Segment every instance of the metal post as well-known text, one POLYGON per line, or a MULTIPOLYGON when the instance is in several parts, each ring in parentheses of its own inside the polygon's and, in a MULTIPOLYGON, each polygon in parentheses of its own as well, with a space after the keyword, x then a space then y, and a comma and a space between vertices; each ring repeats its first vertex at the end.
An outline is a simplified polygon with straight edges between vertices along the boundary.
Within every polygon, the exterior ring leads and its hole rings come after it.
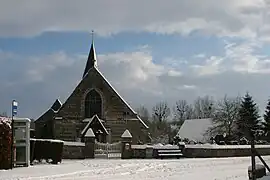
POLYGON ((252 136, 251 139, 251 156, 252 170, 252 180, 256 180, 256 172, 255 174, 256 166, 255 155, 256 151, 255 153, 255 147, 254 136, 252 136))
POLYGON ((11 121, 11 149, 10 147, 11 153, 10 168, 12 169, 14 166, 14 117, 17 113, 17 110, 18 102, 15 100, 12 101, 11 117, 12 118, 11 121))
POLYGON ((13 149, 14 143, 14 121, 13 110, 12 108, 12 112, 11 127, 11 148, 10 146, 11 152, 10 169, 14 168, 13 167, 14 159, 14 153, 13 155, 14 151, 14 147, 13 149))

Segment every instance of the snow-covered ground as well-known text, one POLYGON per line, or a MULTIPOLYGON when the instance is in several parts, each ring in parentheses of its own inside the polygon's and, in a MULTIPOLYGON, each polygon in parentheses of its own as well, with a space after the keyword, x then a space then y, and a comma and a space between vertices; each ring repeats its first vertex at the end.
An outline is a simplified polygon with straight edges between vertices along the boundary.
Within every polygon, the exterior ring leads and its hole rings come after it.
MULTIPOLYGON (((87 180, 91 179, 96 180, 168 180, 177 180, 181 179, 192 180, 248 180, 247 171, 248 167, 250 164, 250 157, 239 157, 237 158, 223 158, 201 159, 189 159, 167 160, 122 160, 118 159, 104 160, 97 159, 89 160, 64 160, 61 164, 57 165, 42 164, 33 166, 26 168, 16 168, 12 170, 0 171, 0 180, 45 180, 55 179, 60 180, 87 180)), ((270 164, 270 155, 263 158, 270 164)))

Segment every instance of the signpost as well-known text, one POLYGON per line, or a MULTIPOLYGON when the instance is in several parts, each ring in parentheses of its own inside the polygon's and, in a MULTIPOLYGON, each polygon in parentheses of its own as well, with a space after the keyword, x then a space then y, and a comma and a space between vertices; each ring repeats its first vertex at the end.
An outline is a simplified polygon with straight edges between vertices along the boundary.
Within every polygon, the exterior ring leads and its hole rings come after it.
POLYGON ((14 165, 14 116, 18 115, 17 114, 18 102, 15 100, 13 100, 12 103, 12 110, 11 117, 12 115, 11 119, 12 117, 11 122, 11 163, 10 168, 12 169, 14 165))

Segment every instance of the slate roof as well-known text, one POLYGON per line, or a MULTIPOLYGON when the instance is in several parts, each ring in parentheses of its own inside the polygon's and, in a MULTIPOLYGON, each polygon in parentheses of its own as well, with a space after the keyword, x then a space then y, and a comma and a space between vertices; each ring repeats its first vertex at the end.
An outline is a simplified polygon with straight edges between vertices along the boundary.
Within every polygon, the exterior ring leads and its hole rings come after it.
POLYGON ((56 99, 56 100, 51 107, 52 110, 56 112, 57 111, 59 110, 62 105, 61 101, 58 99, 56 99))
POLYGON ((136 114, 136 118, 143 124, 145 128, 149 128, 145 123, 132 108, 124 99, 116 90, 109 82, 105 77, 98 69, 99 68, 93 67, 94 68, 95 68, 97 72, 101 75, 104 80, 108 85, 120 99, 128 108, 135 116, 136 114))
POLYGON ((92 42, 90 50, 88 57, 88 58, 85 68, 83 75, 83 79, 84 78, 90 69, 94 66, 96 66, 97 61, 95 49, 93 39, 92 42))

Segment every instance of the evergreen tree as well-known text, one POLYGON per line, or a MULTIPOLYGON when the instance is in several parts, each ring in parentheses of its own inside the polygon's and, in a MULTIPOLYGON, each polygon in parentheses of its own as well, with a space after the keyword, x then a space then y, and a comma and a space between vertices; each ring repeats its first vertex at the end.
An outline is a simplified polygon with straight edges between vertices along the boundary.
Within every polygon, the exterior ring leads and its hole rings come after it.
POLYGON ((265 135, 269 136, 270 134, 270 100, 269 98, 268 103, 266 107, 264 117, 264 121, 263 123, 265 135))
POLYGON ((243 98, 241 102, 241 105, 239 111, 239 118, 236 122, 238 131, 238 135, 247 137, 249 139, 251 134, 255 135, 254 132, 259 129, 260 129, 260 119, 259 121, 260 116, 258 110, 257 104, 253 101, 252 97, 247 93, 243 98))

